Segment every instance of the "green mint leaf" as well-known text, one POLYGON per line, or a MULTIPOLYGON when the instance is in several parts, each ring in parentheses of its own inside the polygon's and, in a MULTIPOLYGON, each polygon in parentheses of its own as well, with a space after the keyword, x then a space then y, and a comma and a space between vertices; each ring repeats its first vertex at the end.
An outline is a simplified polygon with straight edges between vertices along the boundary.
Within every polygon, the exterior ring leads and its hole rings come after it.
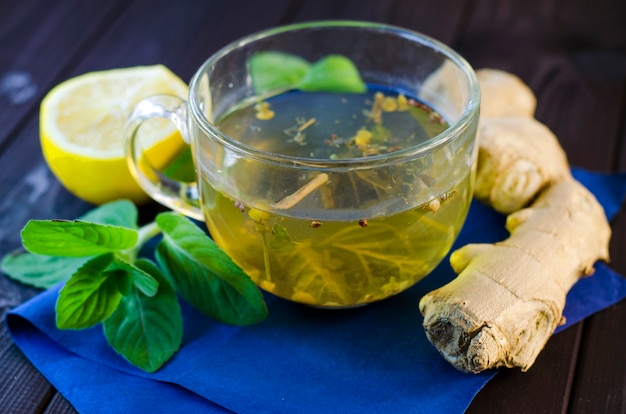
POLYGON ((302 90, 310 91, 342 92, 353 93, 362 93, 366 91, 366 86, 361 78, 357 68, 351 60, 342 55, 329 55, 315 63, 311 67, 298 83, 297 87, 302 90))
POLYGON ((190 147, 186 146, 173 160, 163 171, 163 174, 172 179, 185 182, 193 182, 196 180, 194 163, 190 147))
POLYGON ((137 289, 131 289, 131 293, 123 298, 115 312, 103 324, 105 337, 111 346, 128 361, 132 364, 147 372, 153 372, 157 370, 180 348, 183 333, 182 329, 183 321, 180 306, 174 291, 157 267, 150 261, 140 258, 136 263, 137 267, 159 282, 158 292, 152 297, 145 296, 137 289))
POLYGON ((63 257, 39 255, 25 252, 14 254, 9 254, 5 256, 0 264, 0 269, 10 277, 17 281, 34 287, 47 289, 62 281, 66 280, 90 258, 82 257, 63 257))
MULTIPOLYGON (((5 256, 0 264, 0 269, 13 279, 25 284, 39 288, 49 288, 62 281, 66 280, 94 255, 82 255, 75 257, 65 257, 63 252, 57 252, 60 256, 55 256, 25 252, 9 254, 5 256)), ((79 220, 102 224, 125 227, 133 229, 137 227, 138 212, 134 204, 128 200, 117 200, 100 206, 81 216, 79 220)))
POLYGON ((130 278, 130 282, 145 295, 150 297, 155 295, 157 293, 159 285, 158 281, 149 273, 134 265, 124 260, 116 255, 111 263, 106 270, 109 271, 114 271, 118 270, 123 272, 130 278))
POLYGON ((73 257, 92 256, 108 252, 128 249, 134 247, 138 240, 137 231, 123 227, 78 221, 40 220, 30 220, 22 231, 22 241, 25 248, 31 252, 44 255, 73 257))
POLYGON ((309 69, 310 65, 307 61, 297 56, 286 53, 271 51, 257 53, 252 56, 249 61, 251 77, 255 93, 258 94, 283 88, 289 89, 294 87, 302 78, 309 69))
POLYGON ((366 91, 366 85, 362 80, 358 70, 350 59, 342 55, 329 55, 313 64, 295 55, 272 51, 255 53, 250 59, 250 72, 255 93, 258 94, 279 89, 300 89, 304 91, 318 91, 356 93, 362 93, 366 91))
POLYGON ((79 218, 80 221, 83 221, 124 227, 133 229, 137 228, 138 211, 135 205, 129 200, 123 199, 110 202, 102 205, 88 212, 79 218))
POLYGON ((283 251, 290 251, 297 245, 292 239, 285 228, 276 224, 272 228, 271 233, 273 237, 271 241, 269 242, 269 246, 271 249, 275 249, 283 251))
POLYGON ((165 275, 181 296, 193 306, 217 320, 234 325, 248 325, 259 322, 267 317, 267 310, 261 292, 246 274, 201 230, 189 220, 177 213, 160 213, 155 220, 163 232, 163 238, 157 247, 156 258, 161 267, 166 270, 165 275))
POLYGON ((84 329, 106 320, 115 310, 118 306, 122 297, 119 286, 122 281, 117 272, 106 272, 107 268, 114 262, 114 254, 108 253, 91 259, 76 271, 61 290, 56 305, 56 324, 59 329, 84 329))

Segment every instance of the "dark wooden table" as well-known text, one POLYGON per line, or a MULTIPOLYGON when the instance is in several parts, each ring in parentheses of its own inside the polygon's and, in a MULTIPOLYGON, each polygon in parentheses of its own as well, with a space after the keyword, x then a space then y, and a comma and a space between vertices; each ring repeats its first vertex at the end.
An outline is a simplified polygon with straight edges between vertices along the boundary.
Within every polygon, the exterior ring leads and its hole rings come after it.
MULTIPOLYGON (((241 1, 237 0, 166 1, 162 0, 61 0, 0 0, 0 256, 20 246, 19 231, 29 218, 75 217, 92 207, 64 190, 45 165, 40 151, 38 130, 39 102, 52 86, 70 77, 92 70, 163 63, 187 81, 205 58, 230 41, 254 31, 285 23, 332 18, 370 20, 400 25, 431 35, 458 50, 475 68, 492 67, 515 72, 531 86, 538 98, 537 118, 549 126, 560 139, 573 165, 601 172, 626 171, 626 4, 625 0, 531 0, 505 1, 491 0, 312 0, 241 1)), ((468 413, 626 413, 626 300, 553 337, 532 369, 525 374, 513 369, 500 374, 477 395, 468 413)), ((67 413, 75 411, 22 355, 0 324, 0 413, 67 413)), ((5 312, 39 292, 0 276, 0 319, 4 320, 5 312)), ((626 275, 626 211, 613 220, 612 268, 626 275)), ((157 207, 147 206, 144 214, 157 207)))

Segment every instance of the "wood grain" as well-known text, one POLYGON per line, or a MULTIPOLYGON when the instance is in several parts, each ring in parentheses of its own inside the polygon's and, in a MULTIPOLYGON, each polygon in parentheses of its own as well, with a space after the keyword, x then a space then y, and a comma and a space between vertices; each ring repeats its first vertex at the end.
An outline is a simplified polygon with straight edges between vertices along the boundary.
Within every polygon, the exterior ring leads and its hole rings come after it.
POLYGON ((0 328, 0 361, 2 361, 2 376, 0 380, 0 408, 3 413, 31 413, 42 412, 47 405, 55 391, 42 375, 31 365, 12 342, 4 324, 0 328))
MULTIPOLYGON (((457 49, 475 68, 494 67, 515 73, 528 83, 538 97, 537 118, 555 132, 573 165, 601 172, 626 171, 626 1, 620 0, 521 0, 513 1, 481 0, 389 0, 277 0, 270 3, 250 0, 225 0, 173 2, 168 0, 137 0, 104 2, 27 0, 18 2, 0 2, 0 224, 0 257, 20 245, 19 231, 29 218, 74 218, 92 207, 64 190, 42 160, 38 138, 38 104, 45 93, 58 82, 84 72, 108 68, 163 63, 187 81, 202 62, 222 46, 246 34, 281 24, 322 19, 347 19, 385 22, 423 32, 457 49)), ((626 345, 626 302, 622 302, 554 336, 529 372, 503 371, 479 393, 467 413, 626 413, 626 364, 622 355, 626 345)), ((12 342, 3 323, 0 327, 0 413, 74 413, 73 407, 36 371, 12 342)), ((0 276, 0 319, 10 309, 39 292, 0 276)), ((611 244, 612 268, 626 275, 626 212, 622 211, 613 222, 614 233, 611 244)), ((141 209, 141 218, 148 220, 162 208, 153 204, 141 209)))
POLYGON ((51 2, 27 0, 17 2, 7 1, 0 3, 0 13, 3 23, 0 29, 0 96, 0 149, 27 117, 32 117, 37 110, 40 100, 50 88, 63 79, 63 72, 75 64, 75 59, 96 40, 101 33, 125 6, 126 2, 118 0, 91 4, 78 0, 51 2), (59 50, 64 54, 59 60, 59 50))

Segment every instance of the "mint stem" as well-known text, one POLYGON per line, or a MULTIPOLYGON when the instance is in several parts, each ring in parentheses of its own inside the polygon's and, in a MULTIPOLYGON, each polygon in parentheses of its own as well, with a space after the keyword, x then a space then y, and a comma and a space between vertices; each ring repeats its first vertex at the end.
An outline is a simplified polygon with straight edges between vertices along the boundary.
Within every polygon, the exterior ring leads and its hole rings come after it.
POLYGON ((141 246, 149 240, 154 237, 161 233, 161 229, 159 227, 156 222, 151 222, 138 229, 138 237, 139 235, 137 246, 141 246))
POLYGON ((161 230, 155 222, 151 222, 137 229, 138 235, 138 239, 136 245, 132 248, 123 252, 122 253, 134 262, 137 257, 139 251, 144 244, 149 240, 161 233, 161 230))

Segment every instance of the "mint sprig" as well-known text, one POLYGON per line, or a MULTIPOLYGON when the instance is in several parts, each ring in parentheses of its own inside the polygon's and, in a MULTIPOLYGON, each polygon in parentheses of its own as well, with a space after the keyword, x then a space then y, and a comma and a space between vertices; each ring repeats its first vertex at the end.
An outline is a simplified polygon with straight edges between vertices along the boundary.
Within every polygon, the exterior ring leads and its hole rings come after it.
POLYGON ((147 372, 155 372, 180 348, 182 341, 182 314, 177 294, 202 312, 221 322, 244 326, 263 321, 268 313, 261 293, 248 276, 197 226, 188 219, 176 213, 168 212, 157 215, 155 221, 139 228, 137 224, 137 209, 131 201, 121 200, 98 207, 77 220, 30 220, 21 232, 25 252, 6 256, 2 261, 0 268, 13 279, 38 287, 46 288, 65 280, 56 303, 56 322, 59 329, 84 329, 101 323, 108 343, 129 362, 147 372), (157 263, 138 257, 143 244, 162 232, 163 236, 155 251, 157 263), (46 266, 51 266, 51 272, 46 271, 46 266))
POLYGON ((274 51, 265 51, 254 54, 249 61, 250 73, 254 90, 256 94, 280 90, 297 89, 310 92, 329 92, 362 93, 366 91, 366 87, 355 64, 347 56, 333 54, 311 63, 298 56, 286 53, 274 51))

